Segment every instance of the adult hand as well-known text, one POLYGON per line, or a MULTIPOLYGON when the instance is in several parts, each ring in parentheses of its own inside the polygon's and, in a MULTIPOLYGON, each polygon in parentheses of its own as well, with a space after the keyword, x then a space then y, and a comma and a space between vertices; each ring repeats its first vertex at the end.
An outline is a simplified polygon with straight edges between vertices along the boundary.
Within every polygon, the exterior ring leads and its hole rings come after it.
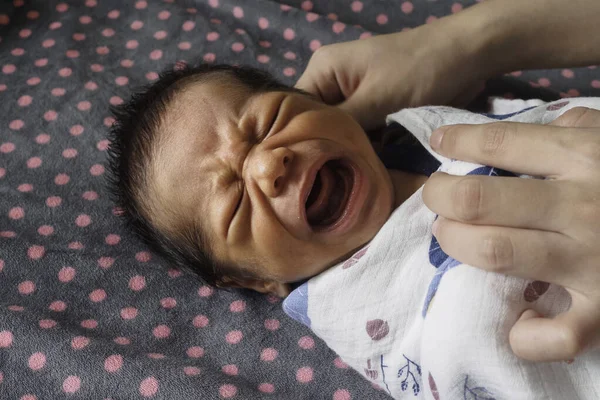
POLYGON ((483 88, 484 78, 478 64, 476 42, 472 37, 463 40, 465 28, 449 17, 428 25, 424 25, 410 31, 373 37, 367 39, 324 46, 316 51, 296 86, 319 97, 327 104, 338 105, 357 119, 366 130, 384 125, 385 116, 402 108, 434 104, 467 105, 483 88))
POLYGON ((444 127, 436 131, 431 138, 432 147, 445 156, 547 178, 543 180, 477 176, 458 177, 440 173, 433 174, 425 186, 423 196, 427 206, 440 216, 434 227, 434 232, 444 252, 461 261, 486 270, 557 284, 566 288, 573 299, 569 311, 550 319, 529 310, 522 315, 510 332, 510 345, 517 356, 534 361, 569 360, 588 350, 598 348, 600 344, 600 112, 584 108, 573 108, 549 125, 524 124, 505 122, 480 125, 459 125, 444 127))

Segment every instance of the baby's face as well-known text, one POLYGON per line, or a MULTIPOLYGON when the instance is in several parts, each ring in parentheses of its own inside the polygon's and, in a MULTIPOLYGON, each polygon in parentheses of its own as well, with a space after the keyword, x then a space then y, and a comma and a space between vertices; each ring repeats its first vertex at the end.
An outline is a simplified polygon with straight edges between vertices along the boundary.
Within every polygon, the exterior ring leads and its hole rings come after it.
POLYGON ((393 199, 393 192, 389 174, 375 153, 364 131, 350 116, 337 108, 325 105, 299 93, 287 92, 253 93, 241 84, 212 79, 206 82, 190 84, 169 106, 160 131, 160 149, 152 167, 153 194, 168 210, 155 217, 161 226, 169 227, 171 215, 175 215, 199 226, 211 242, 211 252, 219 260, 243 266, 264 277, 279 282, 292 282, 316 275, 372 239, 391 214, 393 199))

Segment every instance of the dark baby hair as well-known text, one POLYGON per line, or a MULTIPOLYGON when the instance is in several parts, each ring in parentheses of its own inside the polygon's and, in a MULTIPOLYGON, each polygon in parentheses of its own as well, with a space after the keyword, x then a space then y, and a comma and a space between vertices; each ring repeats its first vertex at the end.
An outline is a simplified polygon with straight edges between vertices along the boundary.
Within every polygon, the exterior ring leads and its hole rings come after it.
POLYGON ((150 211, 144 200, 148 185, 147 173, 159 133, 158 131, 162 118, 175 95, 189 84, 205 80, 215 76, 230 76, 232 81, 236 81, 257 93, 275 91, 298 91, 279 82, 271 75, 265 72, 251 67, 241 66, 200 64, 196 66, 177 69, 173 68, 162 72, 157 81, 133 93, 129 101, 111 109, 115 121, 109 133, 108 167, 107 174, 109 190, 116 204, 122 211, 127 223, 155 253, 160 255, 179 269, 190 271, 195 274, 208 285, 219 286, 226 276, 253 276, 253 274, 242 271, 235 266, 222 264, 210 254, 205 236, 198 227, 189 226, 176 234, 161 231, 151 223, 149 216, 150 211))

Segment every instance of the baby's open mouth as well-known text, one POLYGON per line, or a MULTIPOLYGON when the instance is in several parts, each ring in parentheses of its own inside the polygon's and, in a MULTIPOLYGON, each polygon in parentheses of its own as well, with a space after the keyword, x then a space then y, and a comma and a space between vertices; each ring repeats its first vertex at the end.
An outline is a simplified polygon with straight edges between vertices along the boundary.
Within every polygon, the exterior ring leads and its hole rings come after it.
POLYGON ((311 190, 306 202, 306 213, 308 222, 313 229, 318 230, 324 230, 333 225, 342 218, 347 207, 354 182, 354 173, 350 167, 340 160, 330 160, 324 164, 317 174, 311 190))

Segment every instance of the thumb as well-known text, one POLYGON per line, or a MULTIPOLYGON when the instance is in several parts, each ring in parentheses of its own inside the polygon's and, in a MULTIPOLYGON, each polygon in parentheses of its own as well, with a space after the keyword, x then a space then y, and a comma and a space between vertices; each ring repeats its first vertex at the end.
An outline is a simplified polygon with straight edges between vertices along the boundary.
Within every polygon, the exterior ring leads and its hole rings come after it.
POLYGON ((573 302, 570 310, 553 318, 545 318, 537 312, 531 309, 524 312, 511 330, 509 338, 512 350, 518 357, 532 361, 563 361, 572 360, 593 342, 593 336, 596 332, 599 316, 596 310, 589 310, 573 302))
POLYGON ((336 77, 335 71, 329 69, 325 71, 316 71, 311 69, 306 71, 298 80, 295 85, 296 88, 304 91, 316 96, 326 104, 333 105, 340 103, 344 98, 342 91, 336 77))

